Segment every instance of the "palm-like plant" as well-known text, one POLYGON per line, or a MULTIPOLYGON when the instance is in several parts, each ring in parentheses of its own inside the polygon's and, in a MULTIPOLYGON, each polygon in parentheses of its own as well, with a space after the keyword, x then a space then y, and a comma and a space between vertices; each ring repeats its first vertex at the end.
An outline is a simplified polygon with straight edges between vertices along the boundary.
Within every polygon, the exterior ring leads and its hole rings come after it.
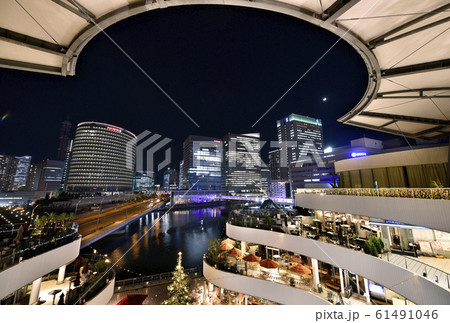
POLYGON ((58 216, 56 212, 52 212, 48 214, 48 220, 47 231, 48 233, 49 225, 49 224, 53 224, 53 230, 55 230, 57 221, 58 221, 58 216))

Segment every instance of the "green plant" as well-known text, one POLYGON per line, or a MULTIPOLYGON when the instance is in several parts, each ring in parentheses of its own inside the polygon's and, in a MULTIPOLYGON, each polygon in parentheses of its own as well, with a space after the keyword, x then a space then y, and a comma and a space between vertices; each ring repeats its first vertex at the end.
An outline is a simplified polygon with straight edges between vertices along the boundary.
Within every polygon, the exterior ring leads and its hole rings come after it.
POLYGON ((210 240, 208 250, 206 254, 206 259, 210 264, 214 264, 218 262, 218 258, 222 250, 220 248, 220 242, 216 237, 214 240, 210 240))
POLYGON ((371 254, 371 243, 369 241, 365 241, 363 248, 364 252, 367 254, 371 254))
POLYGON ((379 236, 378 240, 381 247, 381 250, 383 250, 385 246, 382 238, 380 237, 379 236))
POLYGON ((371 255, 376 256, 374 257, 378 257, 378 253, 377 249, 373 243, 370 243, 370 251, 371 255))
POLYGON ((382 249, 381 245, 378 238, 377 237, 373 237, 371 240, 372 244, 375 246, 377 253, 380 253, 382 249))
POLYGON ((97 262, 93 265, 93 268, 95 272, 100 273, 104 272, 107 268, 108 267, 106 262, 105 260, 101 260, 97 262))

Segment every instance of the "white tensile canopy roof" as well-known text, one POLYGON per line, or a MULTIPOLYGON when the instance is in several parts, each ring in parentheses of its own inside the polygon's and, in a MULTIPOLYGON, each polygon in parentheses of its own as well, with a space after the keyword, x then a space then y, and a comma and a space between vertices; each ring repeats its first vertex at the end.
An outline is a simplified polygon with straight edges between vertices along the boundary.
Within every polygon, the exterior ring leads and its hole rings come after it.
POLYGON ((339 119, 343 123, 394 134, 423 139, 432 139, 450 133, 450 4, 448 0, 278 0, 85 0, 1 0, 0 5, 0 67, 10 68, 62 75, 75 75, 76 59, 88 41, 105 28, 127 17, 150 10, 182 5, 204 4, 231 5, 259 8, 283 13, 309 22, 335 33, 353 46, 365 61, 369 76, 369 83, 365 94, 357 106, 339 119))

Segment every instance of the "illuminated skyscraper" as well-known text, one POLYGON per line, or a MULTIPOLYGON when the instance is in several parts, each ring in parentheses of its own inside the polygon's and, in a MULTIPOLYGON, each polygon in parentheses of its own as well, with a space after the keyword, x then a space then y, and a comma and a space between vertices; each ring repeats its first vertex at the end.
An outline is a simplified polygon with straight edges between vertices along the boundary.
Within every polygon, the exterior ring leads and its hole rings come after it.
POLYGON ((64 161, 66 157, 66 154, 68 150, 69 146, 69 141, 71 128, 72 124, 69 120, 66 120, 61 123, 61 125, 59 139, 59 144, 57 154, 57 160, 60 161, 64 161))
POLYGON ((285 118, 277 121, 277 130, 278 140, 281 149, 280 153, 281 167, 287 167, 300 158, 306 156, 312 156, 323 153, 323 145, 322 120, 295 114, 292 114, 285 118))
POLYGON ((92 193, 100 192, 102 193, 125 192, 131 192, 133 188, 133 181, 135 165, 137 136, 129 131, 119 127, 107 124, 96 122, 84 122, 78 124, 72 148, 66 187, 68 192, 92 193))
POLYGON ((164 172, 163 179, 163 190, 167 191, 171 190, 175 190, 178 189, 178 183, 179 177, 178 173, 176 169, 170 168, 166 168, 168 169, 164 172))
POLYGON ((261 178, 260 140, 260 133, 238 134, 229 134, 224 137, 224 159, 225 179, 226 189, 234 193, 260 192, 261 178))
POLYGON ((14 178, 16 171, 17 161, 14 156, 12 156, 4 154, 0 154, 0 191, 11 191, 13 187, 14 179, 14 178))
POLYGON ((63 176, 64 166, 64 161, 51 160, 47 159, 40 164, 40 177, 39 181, 38 190, 43 191, 47 191, 58 192, 60 189, 63 176))
POLYGON ((182 181, 181 186, 182 189, 187 189, 191 188, 195 190, 219 190, 223 189, 223 179, 222 175, 223 163, 223 142, 219 139, 215 138, 190 135, 185 141, 183 147, 183 162, 180 166, 181 177, 182 181))
POLYGON ((13 186, 13 190, 17 190, 24 189, 26 185, 31 161, 32 157, 30 156, 24 156, 22 157, 15 157, 16 159, 16 170, 14 178, 13 186))

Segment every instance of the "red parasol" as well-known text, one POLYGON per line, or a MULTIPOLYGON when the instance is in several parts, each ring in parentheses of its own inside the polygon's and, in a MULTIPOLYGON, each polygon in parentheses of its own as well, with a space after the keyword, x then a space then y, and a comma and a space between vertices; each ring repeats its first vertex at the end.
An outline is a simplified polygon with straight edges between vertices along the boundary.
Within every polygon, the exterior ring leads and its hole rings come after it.
POLYGON ((301 264, 302 263, 302 259, 299 257, 291 257, 290 261, 292 262, 296 262, 301 264))
POLYGON ((233 255, 240 255, 241 253, 241 251, 233 247, 233 248, 227 251, 228 254, 233 255))
POLYGON ((304 266, 300 264, 294 266, 291 266, 289 269, 292 271, 300 274, 305 275, 311 274, 311 270, 304 266))
POLYGON ((137 294, 128 294, 118 303, 115 305, 142 305, 144 300, 147 298, 147 295, 137 294))
POLYGON ((252 254, 250 254, 242 258, 244 260, 248 262, 258 262, 258 264, 261 260, 260 258, 252 254))
POLYGON ((234 245, 235 243, 235 241, 229 238, 224 239, 221 243, 222 244, 228 243, 234 245))
POLYGON ((79 268, 81 267, 82 263, 82 258, 83 257, 79 256, 76 263, 76 267, 79 268))
POLYGON ((279 267, 279 265, 276 261, 269 259, 262 259, 259 264, 263 267, 269 269, 274 269, 279 267))
POLYGON ((233 248, 234 248, 232 244, 226 243, 222 243, 220 247, 221 250, 229 250, 233 248))

